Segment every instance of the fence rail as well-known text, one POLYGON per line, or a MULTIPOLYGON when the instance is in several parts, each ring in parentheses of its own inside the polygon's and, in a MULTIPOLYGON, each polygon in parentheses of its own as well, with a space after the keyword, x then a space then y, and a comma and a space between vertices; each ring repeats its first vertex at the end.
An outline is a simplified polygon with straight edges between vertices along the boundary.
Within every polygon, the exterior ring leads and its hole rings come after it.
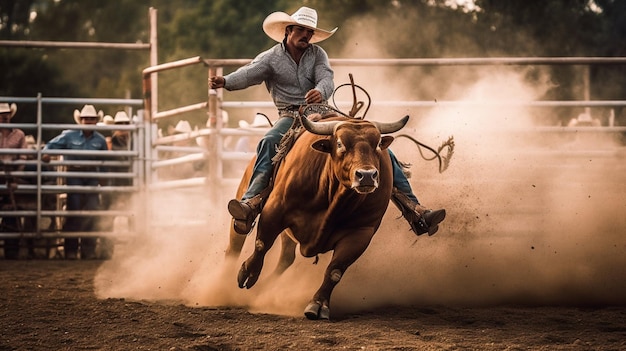
MULTIPOLYGON (((66 211, 57 205, 54 209, 43 208, 42 198, 49 195, 61 197, 70 192, 109 194, 130 193, 137 195, 145 212, 130 213, 140 219, 137 224, 149 227, 152 213, 145 209, 153 192, 193 187, 203 187, 211 193, 220 193, 224 185, 234 185, 239 178, 223 175, 227 163, 248 161, 255 153, 230 150, 225 147, 225 138, 253 137, 258 139, 268 128, 231 128, 223 125, 221 118, 217 118, 223 109, 275 108, 271 101, 241 101, 225 100, 223 90, 208 89, 208 100, 163 111, 158 110, 156 77, 159 72, 188 66, 201 64, 209 70, 209 74, 217 74, 225 67, 246 65, 249 59, 224 60, 204 59, 198 56, 187 59, 148 67, 143 72, 144 99, 104 99, 37 97, 0 97, 0 102, 32 103, 38 106, 37 123, 0 124, 0 128, 11 127, 34 131, 37 137, 37 150, 25 150, 24 154, 35 160, 13 162, 12 166, 23 165, 37 168, 30 171, 11 172, 12 176, 33 179, 35 184, 21 184, 11 190, 7 184, 0 184, 0 195, 11 191, 17 195, 37 195, 37 205, 32 209, 0 210, 0 216, 17 216, 37 219, 39 223, 43 217, 61 218, 70 216, 103 218, 130 214, 113 209, 106 211, 66 211), (96 153, 62 150, 40 150, 42 130, 90 129, 102 132, 124 129, 133 132, 134 150, 108 153, 111 157, 126 157, 132 160, 132 171, 111 173, 79 172, 71 175, 99 179, 133 179, 131 186, 94 186, 80 187, 63 184, 63 179, 72 176, 63 169, 69 166, 123 166, 124 162, 110 160, 54 161, 47 165, 39 163, 42 155, 65 156, 100 156, 96 153), (86 127, 73 124, 52 124, 42 123, 45 107, 50 104, 93 104, 99 106, 118 105, 144 108, 142 117, 134 126, 100 126, 86 127), (210 127, 175 135, 158 136, 156 121, 178 118, 185 113, 205 110, 210 127), (199 164, 204 167, 202 171, 190 173, 182 177, 168 177, 168 171, 178 171, 184 167, 199 164), (188 141, 192 145, 180 145, 188 141)), ((331 59, 332 66, 363 66, 370 67, 393 66, 562 65, 625 65, 626 58, 589 57, 585 58, 471 58, 435 59, 331 59)), ((460 101, 377 101, 376 105, 382 107, 424 108, 492 107, 549 108, 621 108, 626 106, 626 100, 609 100, 603 101, 583 99, 574 101, 520 101, 516 100, 492 102, 460 101)), ((65 232, 58 226, 51 230, 37 226, 35 230, 27 231, 0 232, 0 239, 20 237, 98 237, 112 235, 105 231, 83 232, 65 232)), ((524 133, 556 133, 563 134, 626 133, 626 126, 609 126, 576 128, 556 126, 547 126, 515 129, 524 133)), ((623 157, 623 150, 585 150, 581 155, 623 157)), ((351 106, 350 101, 339 101, 338 106, 351 106)), ((10 154, 11 150, 0 150, 0 156, 10 154)), ((579 151, 571 150, 566 155, 576 155, 579 151)), ((554 152, 556 156, 563 156, 563 150, 554 152)))

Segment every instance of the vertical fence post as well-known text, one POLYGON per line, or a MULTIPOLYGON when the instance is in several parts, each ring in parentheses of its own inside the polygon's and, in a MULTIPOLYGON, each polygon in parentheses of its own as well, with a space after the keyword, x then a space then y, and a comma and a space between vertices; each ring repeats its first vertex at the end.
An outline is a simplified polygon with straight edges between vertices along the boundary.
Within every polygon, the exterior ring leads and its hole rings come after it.
MULTIPOLYGON (((150 65, 154 66, 158 65, 158 57, 157 48, 158 44, 157 31, 157 9, 150 7, 149 11, 150 21, 150 65)), ((155 72, 153 75, 150 75, 150 87, 151 95, 150 93, 151 105, 147 107, 149 107, 151 111, 149 120, 151 123, 152 114, 157 112, 158 106, 158 73, 155 72)))
POLYGON ((36 179, 37 189, 36 196, 37 200, 36 209, 36 223, 35 228, 37 237, 42 234, 41 223, 42 214, 41 216, 42 206, 42 160, 41 162, 42 150, 41 146, 42 144, 42 94, 38 92, 37 97, 37 114, 36 118, 37 128, 36 133, 37 137, 36 141, 37 153, 37 161, 36 170, 37 174, 36 179))
POLYGON ((209 188, 210 199, 212 203, 219 203, 220 196, 218 179, 218 157, 216 157, 218 153, 218 145, 217 138, 221 128, 216 128, 218 125, 217 121, 218 119, 218 103, 217 90, 211 88, 208 81, 211 77, 216 75, 217 71, 215 67, 209 65, 207 79, 208 95, 207 109, 209 126, 212 130, 212 133, 208 139, 208 167, 209 165, 207 184, 209 188))

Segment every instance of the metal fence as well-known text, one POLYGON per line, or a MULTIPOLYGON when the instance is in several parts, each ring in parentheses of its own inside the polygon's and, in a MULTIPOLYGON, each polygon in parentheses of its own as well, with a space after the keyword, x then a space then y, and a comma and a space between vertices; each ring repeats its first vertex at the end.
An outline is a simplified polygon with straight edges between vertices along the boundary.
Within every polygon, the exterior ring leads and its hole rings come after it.
MULTIPOLYGON (((228 128, 219 117, 224 109, 274 108, 270 101, 240 101, 226 100, 222 90, 207 89, 207 101, 164 111, 158 110, 156 77, 159 71, 200 64, 207 66, 208 75, 221 74, 223 67, 244 65, 250 60, 205 60, 199 57, 148 67, 143 72, 144 99, 72 99, 41 97, 0 97, 0 102, 37 105, 36 123, 0 125, 23 129, 28 134, 35 135, 36 143, 34 149, 21 151, 30 157, 25 161, 5 162, 6 169, 20 165, 26 166, 28 170, 5 173, 5 178, 19 178, 27 181, 13 185, 10 181, 0 185, 1 196, 15 197, 0 212, 0 217, 20 217, 22 224, 29 222, 16 230, 0 232, 0 239, 23 238, 105 237, 111 235, 111 229, 88 232, 63 232, 62 226, 63 219, 68 216, 88 216, 100 218, 132 217, 134 227, 126 228, 128 235, 132 235, 138 227, 147 228, 154 223, 148 204, 156 192, 174 189, 203 187, 207 192, 199 195, 218 198, 224 185, 235 185, 243 171, 243 164, 251 159, 253 153, 225 149, 224 139, 230 137, 261 137, 267 129, 228 128), (132 132, 133 148, 128 151, 108 151, 107 156, 127 159, 128 161, 94 159, 103 155, 97 152, 58 150, 42 151, 42 132, 48 130, 81 129, 85 127, 74 124, 47 124, 42 122, 48 104, 70 104, 76 106, 91 104, 98 106, 121 105, 135 110, 135 123, 129 126, 94 126, 88 128, 104 132, 125 128, 132 132), (68 192, 82 192, 97 193, 101 196, 118 193, 130 193, 138 205, 122 211, 110 208, 96 211, 65 211, 64 198, 68 192), (131 171, 114 173, 84 172, 81 176, 108 180, 119 178, 132 180, 131 185, 122 187, 107 185, 91 187, 75 187, 66 185, 64 180, 70 175, 66 167, 79 166, 128 166, 131 171), (172 135, 159 135, 156 122, 163 119, 175 119, 188 111, 207 111, 208 127, 172 135), (71 154, 93 157, 91 161, 66 161, 62 156, 71 154), (234 175, 225 173, 225 163, 239 162, 240 167, 234 175), (47 153, 59 159, 48 164, 41 164, 41 156, 47 153), (178 171, 184 168, 196 171, 172 176, 171 170, 178 171)), ((626 58, 487 58, 483 59, 411 59, 389 60, 330 60, 333 66, 378 66, 437 65, 495 65, 554 64, 563 65, 626 64, 626 58)), ((551 107, 610 108, 624 108, 626 100, 600 101, 582 99, 575 101, 512 101, 504 103, 453 101, 375 101, 378 107, 434 108, 461 107, 484 105, 547 108, 551 107)), ((580 129, 554 126, 532 127, 533 133, 581 133, 580 129)), ((584 132, 626 133, 626 126, 606 125, 599 127, 585 127, 584 132)), ((0 150, 0 155, 16 152, 14 150, 0 150)), ((339 105, 349 106, 350 102, 343 101, 339 105)))
MULTIPOLYGON (((152 186, 167 187, 192 186, 209 183, 216 187, 225 184, 235 184, 239 178, 231 178, 224 174, 224 162, 250 160, 251 154, 224 149, 224 137, 261 136, 267 129, 251 129, 227 128, 220 117, 223 110, 250 109, 262 109, 273 108, 272 101, 243 101, 227 100, 223 89, 216 90, 208 89, 207 101, 202 102, 165 111, 159 111, 152 79, 160 72, 188 66, 201 64, 207 67, 207 77, 222 74, 224 67, 238 67, 249 63, 250 59, 204 59, 198 56, 173 62, 158 65, 147 68, 143 71, 145 104, 148 119, 154 123, 159 120, 175 118, 188 111, 206 110, 209 127, 176 136, 159 137, 155 135, 152 145, 156 150, 176 140, 193 141, 198 138, 204 138, 205 142, 201 150, 187 150, 191 153, 185 156, 188 161, 192 162, 204 156, 208 166, 206 177, 194 178, 172 182, 161 182, 152 186)), ((582 67, 585 75, 589 76, 589 67, 593 65, 626 65, 626 57, 554 57, 504 58, 447 58, 409 59, 330 59, 332 67, 372 67, 372 69, 388 67, 458 66, 462 67, 473 66, 574 65, 582 67)), ((579 100, 567 101, 518 101, 512 100, 504 102, 448 101, 422 101, 414 100, 392 101, 376 101, 377 107, 430 108, 480 107, 581 108, 622 108, 626 106, 626 100, 590 100, 588 76, 585 81, 583 97, 579 100)), ((600 127, 570 128, 563 126, 543 126, 531 128, 526 132, 541 133, 626 133, 626 126, 615 125, 611 123, 600 127)), ((153 156, 152 170, 172 161, 164 162, 153 156)), ((346 101, 338 101, 339 106, 349 107, 352 102, 346 101)))
MULTIPOLYGON (((43 150, 44 141, 42 135, 46 131, 55 131, 60 134, 62 130, 87 129, 107 134, 117 130, 125 130, 131 133, 131 140, 138 141, 145 139, 141 110, 133 114, 134 109, 143 105, 143 100, 123 99, 90 99, 50 98, 39 95, 35 97, 0 97, 0 102, 37 105, 37 114, 35 123, 16 123, 0 124, 1 127, 22 129, 26 135, 32 135, 35 141, 30 149, 0 149, 0 157, 7 155, 24 155, 26 160, 6 160, 1 164, 0 177, 3 181, 0 185, 0 197, 2 199, 0 240, 12 239, 25 239, 31 242, 36 239, 49 249, 58 245, 57 241, 44 239, 50 239, 72 237, 112 237, 113 227, 104 223, 112 224, 115 217, 132 218, 129 222, 134 225, 146 215, 141 212, 141 206, 126 206, 122 209, 115 206, 88 211, 67 211, 65 206, 68 193, 94 193, 103 198, 113 197, 117 194, 125 194, 136 201, 141 201, 141 190, 145 176, 145 159, 143 146, 138 142, 132 142, 129 151, 123 151, 43 150), (136 122, 129 125, 99 125, 89 126, 73 124, 55 124, 43 123, 46 106, 53 104, 66 104, 80 107, 84 104, 93 104, 99 107, 107 105, 125 106, 136 122), (71 232, 63 231, 63 223, 68 216, 95 218, 101 225, 97 226, 98 230, 86 232, 75 231, 71 232), (67 185, 66 179, 70 177, 99 179, 100 186, 79 186, 67 185), (96 168, 121 168, 130 170, 119 172, 97 172, 96 168), (127 179, 129 186, 117 186, 109 184, 116 179, 127 179), (42 156, 46 154, 50 155, 53 160, 48 163, 42 163, 42 156), (84 160, 69 160, 64 157, 70 155, 79 157, 84 160), (68 172, 68 168, 81 169, 85 170, 68 172)), ((118 238, 132 234, 134 227, 126 227, 114 235, 118 238)))

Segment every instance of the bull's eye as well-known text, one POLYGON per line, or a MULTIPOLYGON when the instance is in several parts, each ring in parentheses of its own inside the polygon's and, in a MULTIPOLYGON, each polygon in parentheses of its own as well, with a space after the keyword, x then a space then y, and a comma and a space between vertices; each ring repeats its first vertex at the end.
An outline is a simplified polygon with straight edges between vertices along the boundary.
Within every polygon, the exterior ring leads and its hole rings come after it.
POLYGON ((341 141, 339 140, 337 140, 337 149, 339 150, 343 148, 343 145, 341 141))

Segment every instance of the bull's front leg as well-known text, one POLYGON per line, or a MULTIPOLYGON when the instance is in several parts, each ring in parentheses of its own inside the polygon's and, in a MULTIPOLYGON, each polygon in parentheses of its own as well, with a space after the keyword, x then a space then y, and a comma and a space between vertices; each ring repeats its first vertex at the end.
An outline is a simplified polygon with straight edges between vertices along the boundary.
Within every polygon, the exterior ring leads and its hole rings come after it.
POLYGON ((259 219, 259 224, 257 230, 257 235, 254 247, 254 251, 248 259, 244 261, 239 271, 237 279, 239 287, 248 289, 255 285, 259 278, 264 262, 265 256, 274 243, 278 235, 283 230, 270 219, 269 220, 264 217, 268 216, 271 217, 271 214, 264 211, 259 219))
POLYGON ((255 247, 254 251, 250 257, 245 261, 243 263, 239 271, 237 279, 239 288, 244 288, 244 287, 248 289, 255 285, 260 275, 263 265, 265 256, 268 249, 262 240, 257 239, 255 242, 255 247))
POLYGON ((324 274, 324 278, 322 284, 304 311, 305 316, 309 319, 330 319, 330 301, 331 295, 335 287, 340 281, 348 267, 351 265, 361 256, 368 246, 374 234, 374 228, 363 228, 356 231, 352 231, 337 242, 334 249, 333 256, 324 274))
POLYGON ((323 283, 307 306, 304 311, 305 316, 310 320, 323 319, 330 319, 330 296, 335 286, 341 279, 345 270, 337 267, 332 268, 330 264, 325 273, 323 283))

